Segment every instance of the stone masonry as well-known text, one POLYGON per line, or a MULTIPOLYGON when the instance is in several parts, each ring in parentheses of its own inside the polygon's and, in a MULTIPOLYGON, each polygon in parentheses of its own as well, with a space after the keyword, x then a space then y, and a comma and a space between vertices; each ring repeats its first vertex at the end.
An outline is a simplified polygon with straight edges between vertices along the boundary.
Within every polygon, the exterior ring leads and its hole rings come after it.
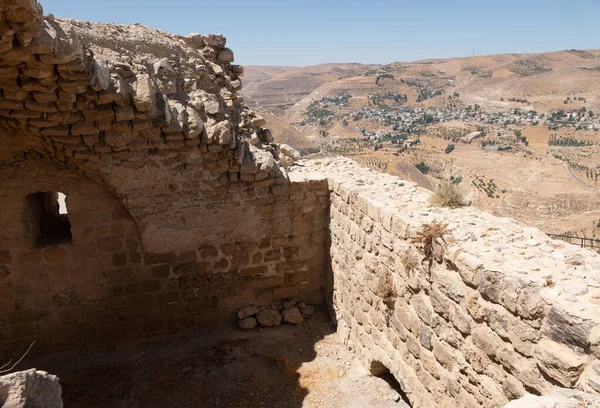
POLYGON ((223 36, 193 34, 181 37, 137 25, 94 24, 45 16, 36 0, 5 0, 0 7, 0 332, 1 355, 17 357, 35 339, 35 352, 165 332, 233 318, 240 307, 279 304, 292 300, 314 305, 326 301, 339 332, 375 375, 390 370, 415 407, 499 407, 524 396, 520 403, 568 389, 568 399, 600 394, 600 255, 549 239, 537 230, 469 208, 451 210, 431 208, 428 201, 430 193, 407 181, 361 169, 345 158, 303 161, 287 170, 281 166, 298 159, 294 150, 276 145, 262 118, 244 106, 240 91, 243 68, 232 64, 234 57, 223 36), (444 230, 442 235, 422 240, 428 225, 444 230), (67 214, 59 213, 58 192, 66 195, 67 214))
MULTIPOLYGON (((324 159, 319 162, 304 162, 289 175, 294 182, 307 182, 327 178, 330 191, 331 266, 333 279, 329 286, 330 307, 339 332, 375 374, 386 366, 400 383, 414 407, 499 407, 526 394, 551 394, 553 387, 574 388, 600 396, 600 255, 560 241, 553 241, 537 229, 520 227, 514 220, 497 218, 471 207, 455 210, 431 208, 428 201, 431 193, 410 182, 361 168, 349 159, 324 159), (435 220, 447 224, 448 234, 434 240, 430 253, 418 247, 412 238, 435 220)), ((593 404, 580 406, 600 406, 600 397, 593 404)))
POLYGON ((267 304, 293 298, 316 304, 323 302, 328 197, 324 182, 297 185, 291 184, 277 162, 282 158, 263 119, 243 106, 239 91, 242 67, 231 64, 234 57, 223 36, 192 34, 184 38, 137 25, 94 24, 45 16, 36 0, 2 1, 0 31, 0 188, 0 329, 1 349, 17 354, 36 338, 36 350, 170 331, 226 318, 248 303, 267 304), (57 197, 56 192, 65 193, 69 227, 61 224, 69 236, 49 245, 40 245, 40 234, 62 218, 50 205, 34 197, 57 197), (41 220, 44 211, 56 212, 41 220))

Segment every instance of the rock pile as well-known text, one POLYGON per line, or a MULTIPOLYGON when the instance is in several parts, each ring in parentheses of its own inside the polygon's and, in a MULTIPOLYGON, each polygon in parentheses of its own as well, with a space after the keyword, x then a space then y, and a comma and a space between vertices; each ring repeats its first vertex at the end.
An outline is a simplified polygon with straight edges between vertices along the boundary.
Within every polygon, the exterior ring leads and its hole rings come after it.
POLYGON ((268 327, 279 326, 283 323, 300 324, 315 313, 315 307, 304 302, 300 302, 295 300, 285 301, 282 305, 275 305, 261 306, 251 305, 244 307, 238 311, 238 323, 241 328, 245 330, 251 330, 255 328, 259 325, 263 327, 268 327))

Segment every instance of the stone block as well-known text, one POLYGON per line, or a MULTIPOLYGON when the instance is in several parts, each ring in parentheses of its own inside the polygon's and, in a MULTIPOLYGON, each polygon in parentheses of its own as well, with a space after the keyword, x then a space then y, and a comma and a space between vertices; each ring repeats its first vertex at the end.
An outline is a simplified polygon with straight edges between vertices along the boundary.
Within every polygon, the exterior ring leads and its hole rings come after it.
POLYGON ((172 252, 163 253, 153 254, 149 253, 144 256, 145 263, 149 265, 154 265, 163 263, 172 264, 176 264, 176 255, 172 252))
POLYGON ((142 291, 147 293, 150 292, 156 292, 161 290, 162 286, 160 281, 156 280, 150 280, 142 282, 141 287, 142 287, 142 291))
POLYGON ((573 316, 567 313, 558 306, 553 306, 547 315, 542 327, 542 333, 546 336, 555 341, 561 343, 577 348, 583 351, 588 350, 590 346, 589 341, 590 335, 593 325, 589 320, 585 320, 579 317, 573 316))
POLYGON ((59 247, 50 247, 44 249, 44 260, 49 263, 58 263, 67 261, 69 258, 69 253, 66 249, 59 247))
POLYGON ((0 401, 2 401, 4 407, 17 408, 63 408, 63 404, 61 396, 62 391, 58 377, 49 374, 43 371, 38 371, 34 369, 13 373, 0 377, 0 401))
POLYGON ((545 374, 565 387, 573 387, 576 383, 583 371, 586 359, 586 355, 577 353, 567 346, 551 340, 542 340, 537 347, 535 351, 535 358, 538 366, 545 374))
POLYGON ((80 260, 86 260, 97 256, 98 252, 97 246, 95 242, 91 242, 89 243, 84 243, 74 244, 70 245, 70 249, 71 255, 73 259, 80 260))
POLYGON ((261 276, 265 275, 268 271, 268 268, 265 266, 250 266, 252 267, 248 267, 240 269, 239 272, 240 276, 245 277, 257 276, 261 276))
POLYGON ((296 287, 281 287, 283 288, 278 288, 273 291, 273 299, 278 300, 287 299, 292 298, 298 295, 298 288, 296 287))

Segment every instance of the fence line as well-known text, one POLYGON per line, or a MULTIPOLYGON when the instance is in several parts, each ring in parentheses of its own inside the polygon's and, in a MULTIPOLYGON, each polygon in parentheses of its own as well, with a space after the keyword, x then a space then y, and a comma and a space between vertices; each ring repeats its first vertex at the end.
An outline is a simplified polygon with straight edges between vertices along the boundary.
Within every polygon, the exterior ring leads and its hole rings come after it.
POLYGON ((600 239, 596 239, 580 237, 576 237, 568 235, 550 234, 546 234, 550 237, 555 239, 559 239, 571 244, 579 246, 583 248, 588 248, 600 251, 600 239))

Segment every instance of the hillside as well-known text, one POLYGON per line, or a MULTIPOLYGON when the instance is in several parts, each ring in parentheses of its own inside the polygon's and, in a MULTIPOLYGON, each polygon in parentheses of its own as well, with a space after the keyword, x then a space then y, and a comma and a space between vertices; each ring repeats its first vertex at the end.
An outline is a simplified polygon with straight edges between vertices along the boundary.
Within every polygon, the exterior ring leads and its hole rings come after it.
POLYGON ((246 67, 244 95, 250 105, 276 114, 267 120, 273 128, 293 136, 287 143, 302 148, 305 139, 326 152, 348 156, 371 168, 399 175, 432 190, 443 181, 457 182, 476 206, 538 227, 548 232, 600 238, 600 209, 597 204, 600 197, 600 120, 596 114, 600 109, 600 50, 567 50, 542 54, 509 54, 393 63, 386 65, 326 64, 310 67, 246 67), (451 152, 443 152, 452 144, 451 152), (424 172, 416 170, 419 163, 424 172))

